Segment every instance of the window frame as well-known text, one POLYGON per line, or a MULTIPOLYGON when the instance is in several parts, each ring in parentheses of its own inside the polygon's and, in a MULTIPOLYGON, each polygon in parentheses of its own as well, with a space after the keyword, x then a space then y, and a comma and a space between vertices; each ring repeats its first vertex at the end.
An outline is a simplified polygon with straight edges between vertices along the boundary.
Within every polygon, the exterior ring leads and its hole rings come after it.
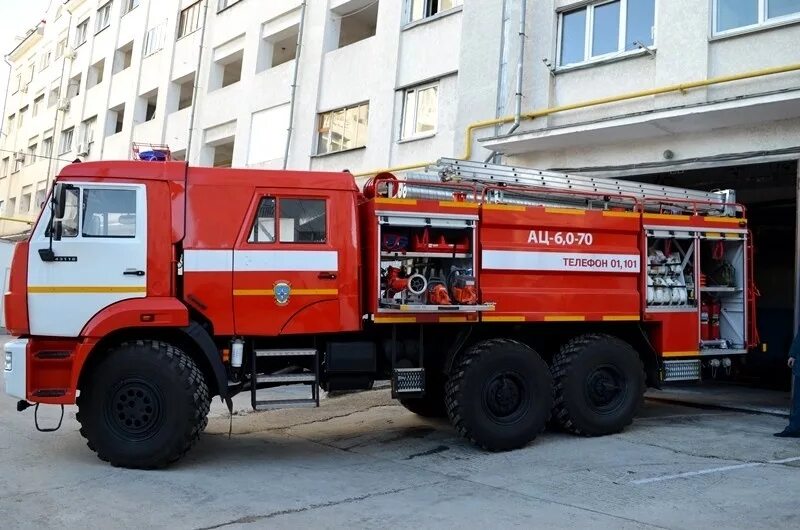
POLYGON ((108 0, 107 2, 98 8, 96 12, 95 25, 95 34, 99 33, 110 26, 111 20, 111 9, 113 4, 113 0, 108 0), (104 21, 104 25, 100 26, 101 21, 104 21), (105 12, 105 15, 102 13, 105 12))
POLYGON ((178 21, 178 32, 177 39, 180 40, 180 39, 190 35, 202 28, 202 18, 201 13, 202 9, 202 0, 199 0, 180 11, 178 21), (193 28, 187 31, 189 26, 188 21, 191 20, 189 16, 191 11, 194 11, 194 17, 193 21, 197 24, 193 28), (187 24, 184 24, 184 14, 187 15, 186 20, 187 24))
MULTIPOLYGON (((317 142, 314 156, 324 156, 366 148, 369 131, 370 102, 367 100, 362 102, 318 113, 317 116, 317 131, 316 138, 317 142), (332 150, 320 151, 323 144, 323 133, 321 132, 323 121, 326 115, 331 115, 333 120, 334 115, 340 112, 344 113, 345 119, 345 127, 343 133, 347 131, 346 127, 347 123, 346 119, 348 111, 356 110, 359 114, 362 107, 366 107, 366 122, 363 127, 363 140, 362 144, 336 150, 332 150)), ((358 128, 354 137, 355 144, 358 144, 357 139, 362 137, 358 128)), ((333 129, 332 126, 327 134, 327 140, 329 146, 331 142, 330 134, 333 129)))
POLYGON ((142 54, 145 59, 163 50, 165 43, 165 37, 166 23, 163 22, 148 29, 145 34, 145 37, 142 49, 142 54), (156 41, 155 45, 158 48, 152 48, 148 45, 156 41), (150 35, 156 35, 153 37, 150 35))
POLYGON ((768 17, 769 0, 757 0, 758 4, 758 19, 756 23, 723 30, 717 32, 719 0, 710 0, 711 7, 710 28, 710 37, 712 38, 731 36, 778 27, 789 24, 800 23, 800 10, 796 12, 785 15, 773 17, 768 17))
MULTIPOLYGON (((257 197, 253 219, 250 225, 245 242, 249 245, 326 245, 330 244, 330 224, 329 220, 330 210, 328 196, 300 196, 294 195, 286 196, 269 193, 265 193, 257 197), (286 241, 282 239, 282 233, 281 220, 283 219, 282 208, 282 203, 286 201, 311 201, 323 204, 324 227, 322 240, 304 241, 286 241), (262 202, 266 200, 273 200, 274 214, 272 227, 273 235, 273 241, 260 241, 250 240, 253 236, 262 202)), ((298 234, 296 225, 292 236, 295 236, 298 234)), ((294 217, 288 217, 286 218, 297 219, 294 217)))
POLYGON ((139 0, 124 0, 123 10, 122 15, 123 16, 132 11, 137 7, 139 6, 139 0))
MULTIPOLYGON (((557 10, 556 53, 556 71, 566 70, 591 64, 603 62, 613 58, 622 58, 647 52, 639 48, 626 50, 628 26, 628 0, 597 0, 588 2, 582 5, 573 5, 557 10), (617 50, 594 56, 592 54, 592 47, 594 35, 594 10, 599 7, 619 1, 620 5, 617 50), (562 64, 562 59, 564 16, 582 10, 586 10, 585 19, 583 57, 583 61, 562 64)), ((654 11, 652 31, 652 43, 647 47, 651 51, 657 50, 658 22, 658 4, 660 0, 654 0, 654 11)))
POLYGON ((61 132, 59 144, 59 155, 69 153, 73 150, 74 146, 75 127, 73 126, 62 130, 61 132), (67 134, 68 132, 70 137, 69 145, 65 145, 64 140, 67 134))
POLYGON ((76 25, 75 41, 74 47, 77 48, 84 44, 88 39, 88 28, 90 17, 86 17, 83 21, 76 25))
POLYGON ((217 0, 217 13, 220 13, 236 5, 243 0, 217 0))
MULTIPOLYGON (((454 0, 459 2, 458 4, 444 10, 440 10, 432 14, 425 14, 421 17, 416 19, 413 18, 413 9, 415 0, 405 0, 405 7, 404 22, 408 25, 423 23, 429 20, 439 18, 457 10, 463 9, 464 0, 454 0)), ((423 13, 429 13, 431 6, 431 0, 419 0, 424 2, 423 9, 423 13)))
POLYGON ((399 136, 398 141, 402 143, 410 141, 432 137, 438 134, 439 119, 439 97, 441 94, 441 80, 437 80, 426 83, 412 86, 402 89, 401 115, 399 136), (435 87, 437 90, 437 115, 436 124, 434 130, 421 133, 416 133, 419 105, 419 98, 415 98, 414 118, 413 120, 415 132, 408 136, 404 136, 406 124, 406 110, 409 92, 418 92, 435 87))
MULTIPOLYGON (((136 188, 120 187, 89 186, 79 185, 80 193, 79 211, 78 214, 79 222, 78 233, 80 239, 96 240, 97 239, 112 239, 116 240, 123 239, 136 239, 139 233, 139 193, 136 188), (85 232, 87 207, 87 192, 98 192, 125 192, 133 194, 135 220, 132 226, 134 231, 132 235, 92 235, 85 232)), ((106 225, 106 232, 109 230, 106 225)), ((142 215, 146 215, 145 211, 142 215)))

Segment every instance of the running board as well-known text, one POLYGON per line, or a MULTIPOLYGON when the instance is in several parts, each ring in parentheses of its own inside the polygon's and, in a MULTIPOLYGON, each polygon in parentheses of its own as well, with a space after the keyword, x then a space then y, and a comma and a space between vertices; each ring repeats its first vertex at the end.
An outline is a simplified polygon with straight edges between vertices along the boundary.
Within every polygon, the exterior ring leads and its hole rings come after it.
POLYGON ((255 411, 271 410, 283 408, 319 407, 319 354, 317 350, 309 349, 262 349, 253 351, 251 357, 251 405, 255 411), (307 364, 309 357, 313 357, 312 365, 313 371, 294 373, 257 374, 257 359, 266 357, 288 359, 297 358, 300 365, 307 364), (306 398, 295 399, 279 398, 267 398, 262 394, 267 393, 275 387, 287 386, 289 385, 304 385, 310 387, 310 396, 306 398), (261 384, 269 384, 271 388, 258 389, 261 384))

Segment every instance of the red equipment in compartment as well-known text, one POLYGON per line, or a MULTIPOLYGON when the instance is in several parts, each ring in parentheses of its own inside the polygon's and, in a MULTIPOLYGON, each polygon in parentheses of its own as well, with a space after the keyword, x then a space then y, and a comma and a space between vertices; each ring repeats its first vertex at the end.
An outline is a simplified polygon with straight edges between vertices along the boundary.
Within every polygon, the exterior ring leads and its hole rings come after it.
POLYGON ((700 336, 701 340, 706 341, 710 340, 711 338, 709 319, 710 306, 707 300, 703 299, 701 306, 700 323, 700 336))
POLYGON ((446 254, 449 253, 463 253, 468 252, 470 247, 469 239, 466 235, 459 243, 454 243, 448 242, 446 238, 443 234, 439 235, 438 239, 434 241, 432 240, 429 229, 425 228, 421 236, 415 233, 412 243, 412 250, 416 252, 433 252, 446 254))
POLYGON ((719 340, 721 337, 720 328, 721 306, 721 302, 713 298, 710 304, 709 318, 710 338, 712 340, 719 340))

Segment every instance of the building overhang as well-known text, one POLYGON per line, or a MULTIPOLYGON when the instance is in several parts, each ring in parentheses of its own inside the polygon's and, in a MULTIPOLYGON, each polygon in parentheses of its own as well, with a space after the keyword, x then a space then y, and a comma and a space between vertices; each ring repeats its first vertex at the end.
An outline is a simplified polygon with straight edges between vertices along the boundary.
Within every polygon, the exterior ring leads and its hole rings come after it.
POLYGON ((742 126, 750 126, 787 119, 800 118, 800 89, 733 98, 712 102, 660 109, 625 115, 612 118, 519 132, 509 136, 500 136, 480 139, 482 146, 507 155, 511 155, 544 151, 559 151, 564 149, 642 140, 681 134, 709 132, 718 129, 742 126))
POLYGON ((37 44, 43 37, 45 23, 42 21, 37 26, 30 30, 17 45, 14 49, 9 52, 7 56, 10 61, 17 61, 23 57, 25 53, 37 44))

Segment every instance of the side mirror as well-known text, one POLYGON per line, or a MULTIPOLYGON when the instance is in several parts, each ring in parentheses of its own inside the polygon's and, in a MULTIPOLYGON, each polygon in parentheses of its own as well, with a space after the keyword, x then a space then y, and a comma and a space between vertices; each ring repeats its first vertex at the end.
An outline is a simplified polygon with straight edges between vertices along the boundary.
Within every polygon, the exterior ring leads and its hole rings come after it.
POLYGON ((64 217, 66 205, 66 194, 68 186, 67 186, 62 183, 56 183, 54 188, 53 199, 54 206, 53 213, 53 218, 56 220, 60 220, 64 217))

